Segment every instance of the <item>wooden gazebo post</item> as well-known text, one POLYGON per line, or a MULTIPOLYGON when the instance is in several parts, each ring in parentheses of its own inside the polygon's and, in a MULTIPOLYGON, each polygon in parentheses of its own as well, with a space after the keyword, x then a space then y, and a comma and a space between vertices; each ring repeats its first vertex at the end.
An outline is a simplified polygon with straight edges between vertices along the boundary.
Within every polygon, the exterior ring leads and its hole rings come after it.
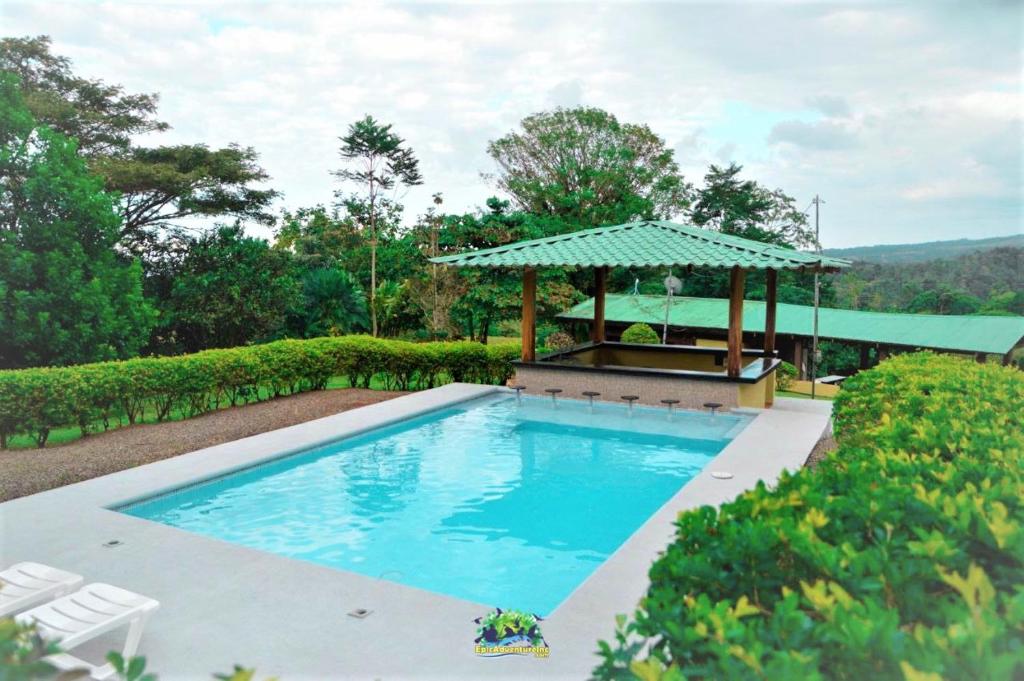
POLYGON ((773 269, 766 269, 766 296, 764 348, 765 354, 770 356, 774 354, 776 341, 776 322, 777 300, 777 271, 773 269))
MULTIPOLYGON (((765 324, 764 347, 765 357, 764 361, 767 363, 774 359, 776 335, 777 289, 777 282, 778 272, 773 269, 766 269, 765 324)), ((776 378, 774 374, 767 380, 771 381, 766 388, 765 401, 765 406, 770 407, 774 401, 774 397, 776 378)))
POLYGON ((594 295, 594 323, 592 329, 592 340, 595 344, 604 342, 606 337, 605 334, 605 308, 608 268, 607 266, 597 266, 594 271, 595 278, 594 295))
POLYGON ((730 280, 730 287, 727 356, 727 375, 732 378, 737 378, 741 370, 742 333, 742 321, 744 294, 745 270, 738 266, 734 266, 731 271, 730 280))
POLYGON ((531 267, 525 267, 523 271, 521 331, 521 361, 535 361, 536 349, 536 296, 537 274, 535 269, 531 267))

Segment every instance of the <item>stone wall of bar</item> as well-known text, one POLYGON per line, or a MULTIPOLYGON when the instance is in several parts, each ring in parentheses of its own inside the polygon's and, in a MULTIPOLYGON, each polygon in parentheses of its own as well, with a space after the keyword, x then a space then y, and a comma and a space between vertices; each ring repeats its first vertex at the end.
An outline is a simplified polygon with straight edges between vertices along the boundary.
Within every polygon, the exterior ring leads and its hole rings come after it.
POLYGON ((661 399, 679 399, 679 408, 702 409, 705 402, 717 402, 727 409, 739 406, 739 384, 725 381, 708 381, 668 376, 619 374, 584 368, 576 369, 555 369, 533 366, 517 366, 512 385, 525 385, 524 392, 533 395, 546 396, 545 388, 560 388, 563 392, 558 396, 576 399, 588 399, 582 395, 582 391, 594 391, 602 393, 596 399, 613 402, 621 402, 622 395, 637 395, 639 403, 662 407, 661 399))

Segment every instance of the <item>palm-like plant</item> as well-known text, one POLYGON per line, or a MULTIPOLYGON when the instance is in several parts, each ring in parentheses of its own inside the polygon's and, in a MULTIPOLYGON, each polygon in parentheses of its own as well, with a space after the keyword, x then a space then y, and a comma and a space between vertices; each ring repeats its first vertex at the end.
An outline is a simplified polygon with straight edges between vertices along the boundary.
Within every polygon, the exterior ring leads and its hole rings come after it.
POLYGON ((402 313, 406 311, 408 284, 386 281, 381 281, 376 290, 376 305, 379 329, 385 336, 394 335, 398 332, 401 322, 402 313))
POLYGON ((344 334, 368 330, 369 318, 364 291, 352 275, 345 271, 335 268, 323 268, 309 271, 303 279, 303 309, 301 313, 304 325, 303 333, 305 337, 313 337, 344 334))

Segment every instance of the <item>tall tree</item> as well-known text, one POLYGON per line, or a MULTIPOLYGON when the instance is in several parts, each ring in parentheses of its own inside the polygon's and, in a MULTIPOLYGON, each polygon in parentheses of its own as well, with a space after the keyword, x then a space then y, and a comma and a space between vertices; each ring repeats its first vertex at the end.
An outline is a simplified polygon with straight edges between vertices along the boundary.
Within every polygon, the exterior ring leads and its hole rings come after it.
POLYGON ((143 251, 159 239, 159 230, 173 230, 185 218, 225 216, 272 225, 274 217, 267 208, 279 194, 275 190, 252 187, 268 180, 268 175, 258 163, 258 156, 254 149, 231 145, 214 151, 201 144, 132 149, 122 154, 97 158, 92 168, 103 177, 108 188, 120 192, 123 222, 121 236, 123 245, 133 251, 143 251))
POLYGON ((129 94, 119 85, 110 85, 100 80, 83 78, 73 73, 70 59, 50 53, 51 38, 44 36, 0 39, 0 70, 12 73, 19 78, 26 106, 38 122, 68 137, 77 140, 79 152, 88 158, 126 151, 130 147, 132 136, 168 129, 168 124, 155 119, 159 97, 156 93, 129 94))
POLYGON ((185 218, 226 216, 265 223, 273 220, 266 210, 279 193, 259 186, 269 180, 252 148, 231 145, 214 151, 201 144, 140 148, 132 145, 133 136, 167 130, 168 124, 156 119, 158 94, 127 94, 121 86, 76 76, 69 59, 50 53, 51 41, 46 35, 33 38, 7 38, 0 40, 0 70, 18 75, 27 106, 40 122, 77 141, 79 152, 87 159, 90 169, 104 177, 106 189, 118 193, 123 222, 121 246, 149 258, 169 229, 179 228, 185 218))
POLYGON ((46 127, 37 125, 21 96, 16 77, 0 73, 0 237, 0 368, 77 363, 135 356, 146 340, 156 314, 142 296, 142 272, 138 263, 124 260, 115 251, 119 222, 112 197, 105 192, 99 179, 89 174, 72 141, 46 127))
POLYGON ((699 226, 755 240, 797 247, 815 245, 813 231, 809 228, 806 214, 797 209, 794 199, 780 189, 770 190, 751 180, 742 180, 738 177, 743 167, 734 163, 724 168, 712 164, 704 178, 704 185, 698 190, 691 214, 692 222, 699 226))
POLYGON ((375 337, 378 333, 378 323, 376 305, 377 283, 377 210, 381 192, 392 190, 398 186, 412 186, 422 184, 418 163, 411 149, 405 146, 405 141, 391 130, 393 126, 380 124, 370 115, 350 125, 347 135, 341 138, 340 156, 349 165, 332 173, 341 180, 366 185, 366 203, 368 207, 367 226, 369 232, 371 254, 370 311, 372 332, 375 337))
POLYGON ((597 108, 574 108, 534 114, 521 121, 521 129, 489 143, 488 152, 498 165, 497 183, 522 210, 539 215, 554 215, 564 222, 564 231, 642 219, 669 218, 688 207, 690 188, 682 178, 672 150, 647 125, 622 124, 612 114, 597 108))

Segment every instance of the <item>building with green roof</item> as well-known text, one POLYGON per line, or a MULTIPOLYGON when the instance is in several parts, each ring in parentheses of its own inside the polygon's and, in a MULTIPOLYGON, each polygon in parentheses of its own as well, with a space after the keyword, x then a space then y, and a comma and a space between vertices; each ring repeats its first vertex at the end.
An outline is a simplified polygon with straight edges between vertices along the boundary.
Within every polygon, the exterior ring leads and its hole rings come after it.
MULTIPOLYGON (((938 351, 978 355, 1001 355, 1007 362, 1013 349, 1024 346, 1024 317, 905 314, 828 308, 819 308, 819 337, 859 345, 863 351, 873 347, 882 356, 893 350, 929 349, 938 351)), ((630 324, 642 322, 661 329, 666 320, 666 304, 670 337, 677 342, 691 345, 697 337, 714 339, 723 338, 728 326, 728 299, 674 297, 667 301, 666 296, 607 294, 605 305, 605 316, 610 338, 615 338, 630 324)), ((780 357, 801 366, 813 332, 813 306, 777 303, 776 329, 780 357)), ((744 344, 751 346, 756 345, 765 332, 765 301, 744 300, 743 322, 744 344)), ((589 299, 559 315, 560 319, 590 323, 594 319, 593 299, 589 299)))

